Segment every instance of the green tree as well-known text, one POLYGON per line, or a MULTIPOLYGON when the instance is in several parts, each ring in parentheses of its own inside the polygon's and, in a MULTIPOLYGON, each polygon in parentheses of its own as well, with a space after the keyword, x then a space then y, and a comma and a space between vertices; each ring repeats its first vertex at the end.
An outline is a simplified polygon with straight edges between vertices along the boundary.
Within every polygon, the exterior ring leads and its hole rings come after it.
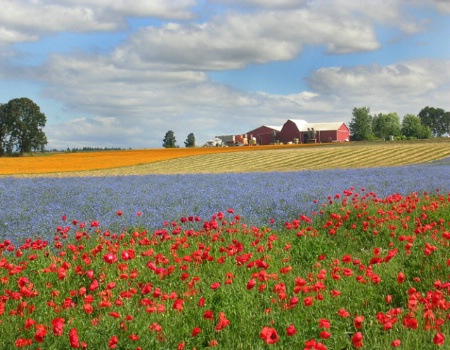
POLYGON ((195 147, 195 137, 193 133, 189 133, 185 142, 184 143, 186 148, 191 147, 195 147))
POLYGON ((419 116, 421 120, 422 124, 428 126, 431 130, 433 135, 438 137, 444 135, 442 134, 450 133, 450 112, 446 112, 441 108, 436 108, 427 106, 420 111, 419 116))
POLYGON ((408 138, 421 139, 426 139, 432 137, 432 133, 429 127, 422 124, 421 119, 417 116, 412 114, 408 114, 404 116, 402 123, 402 134, 408 138))
POLYGON ((9 134, 5 136, 2 130, 2 146, 10 150, 14 147, 18 149, 21 155, 27 152, 35 151, 39 150, 43 151, 47 143, 47 139, 43 129, 46 123, 46 118, 45 114, 41 112, 39 106, 30 99, 26 98, 19 98, 8 101, 10 102, 2 106, 1 118, 5 121, 6 129, 9 134), (10 138, 6 141, 6 137, 10 138))
POLYGON ((165 135, 164 139, 163 140, 163 147, 166 148, 176 148, 176 139, 173 131, 171 130, 169 130, 165 135))
POLYGON ((11 130, 11 126, 12 124, 5 110, 5 104, 0 104, 0 156, 3 156, 8 146, 7 145, 8 143, 11 130))
POLYGON ((356 141, 369 140, 373 138, 372 127, 372 117, 370 114, 370 108, 366 107, 362 107, 360 108, 354 108, 352 113, 353 117, 349 125, 350 132, 352 140, 356 141))
POLYGON ((372 118, 372 128, 374 136, 375 136, 381 139, 386 139, 391 135, 395 136, 399 136, 401 133, 401 128, 400 119, 397 113, 392 113, 384 114, 380 113, 372 118))

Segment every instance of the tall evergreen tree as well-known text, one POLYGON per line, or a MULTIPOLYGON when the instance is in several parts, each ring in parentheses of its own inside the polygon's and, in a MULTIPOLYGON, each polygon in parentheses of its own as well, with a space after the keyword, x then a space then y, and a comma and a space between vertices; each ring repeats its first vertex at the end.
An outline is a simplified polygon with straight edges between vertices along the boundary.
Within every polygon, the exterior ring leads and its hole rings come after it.
POLYGON ((191 147, 195 147, 195 137, 193 133, 189 133, 185 142, 184 143, 186 148, 191 147))
POLYGON ((163 145, 161 145, 165 148, 175 148, 176 146, 176 139, 173 131, 171 130, 169 130, 165 135, 164 139, 163 140, 163 145))

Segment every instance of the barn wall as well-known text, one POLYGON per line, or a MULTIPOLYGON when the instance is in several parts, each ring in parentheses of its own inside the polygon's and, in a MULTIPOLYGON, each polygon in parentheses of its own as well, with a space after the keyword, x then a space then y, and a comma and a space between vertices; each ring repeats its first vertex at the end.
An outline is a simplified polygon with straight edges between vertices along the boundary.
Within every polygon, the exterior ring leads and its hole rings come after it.
POLYGON ((296 138, 300 139, 300 143, 302 139, 301 138, 302 136, 295 123, 289 120, 283 125, 283 126, 279 136, 280 142, 285 143, 292 142, 296 138))
POLYGON ((329 142, 336 141, 337 139, 337 131, 333 130, 328 130, 326 131, 317 131, 316 138, 317 136, 318 142, 329 142))
POLYGON ((343 125, 338 129, 337 134, 337 140, 341 142, 344 142, 349 140, 350 138, 350 131, 346 125, 345 124, 341 124, 343 125))
MULTIPOLYGON (((273 135, 274 129, 264 126, 262 126, 258 128, 251 131, 246 134, 250 144, 250 140, 254 137, 256 138, 256 142, 261 145, 268 145, 272 143, 273 143, 273 135)), ((275 130, 278 135, 279 132, 275 130)))

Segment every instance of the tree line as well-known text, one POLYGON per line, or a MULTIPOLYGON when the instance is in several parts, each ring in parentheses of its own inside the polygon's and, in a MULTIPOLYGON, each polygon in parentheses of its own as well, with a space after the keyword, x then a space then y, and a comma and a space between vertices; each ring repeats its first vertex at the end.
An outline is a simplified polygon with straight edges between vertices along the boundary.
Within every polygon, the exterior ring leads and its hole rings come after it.
POLYGON ((0 104, 0 156, 13 154, 14 152, 18 152, 22 155, 34 151, 43 151, 47 143, 47 138, 43 130, 46 123, 46 118, 45 114, 41 112, 39 106, 31 100, 27 98, 17 98, 11 100, 5 104, 0 104))
MULTIPOLYGON (((165 148, 178 148, 177 144, 176 143, 176 138, 174 133, 172 130, 168 130, 170 131, 167 131, 163 140, 163 142, 162 146, 165 148)), ((189 133, 186 140, 184 143, 186 148, 195 147, 195 137, 193 133, 189 133)))
POLYGON ((351 140, 356 141, 373 140, 380 139, 384 140, 392 136, 396 139, 425 139, 433 137, 439 137, 450 134, 450 113, 441 108, 436 108, 427 106, 420 111, 418 115, 406 114, 400 123, 400 117, 395 113, 380 114, 371 115, 369 107, 354 108, 352 113, 353 117, 349 125, 351 140))

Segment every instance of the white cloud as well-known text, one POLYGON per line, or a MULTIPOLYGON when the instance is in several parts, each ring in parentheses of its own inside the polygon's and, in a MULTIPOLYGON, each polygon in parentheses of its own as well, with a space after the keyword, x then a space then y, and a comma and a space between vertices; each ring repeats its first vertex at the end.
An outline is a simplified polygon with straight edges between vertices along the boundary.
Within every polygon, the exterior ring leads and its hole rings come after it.
POLYGON ((146 17, 154 17, 168 19, 190 19, 193 17, 192 8, 197 5, 197 1, 193 0, 150 0, 135 0, 131 1, 127 0, 65 0, 64 3, 74 7, 82 5, 96 9, 102 12, 108 12, 115 13, 121 16, 146 17))
POLYGON ((450 70, 450 61, 443 60, 422 59, 402 62, 397 64, 385 66, 376 65, 351 67, 338 67, 322 68, 316 71, 310 78, 310 83, 313 90, 322 95, 329 95, 336 96, 348 103, 360 103, 380 109, 390 108, 401 113, 417 113, 426 105, 438 105, 448 109, 448 99, 442 98, 436 98, 436 92, 449 92, 450 70))
POLYGON ((419 0, 419 3, 423 5, 429 5, 430 3, 435 6, 438 10, 439 11, 445 14, 450 14, 450 2, 447 0, 433 0, 429 1, 425 0, 419 0))
POLYGON ((174 130, 180 147, 190 131, 195 134, 199 145, 216 135, 231 133, 236 134, 245 132, 264 124, 280 125, 290 118, 299 118, 311 121, 350 121, 353 107, 368 106, 374 112, 397 112, 401 117, 407 113, 417 113, 427 105, 449 109, 448 98, 450 91, 450 61, 422 60, 405 61, 394 65, 323 68, 313 72, 311 79, 311 90, 288 95, 244 92, 210 81, 204 75, 193 72, 171 73, 155 75, 150 71, 141 76, 131 69, 125 70, 103 61, 92 59, 70 64, 61 58, 55 58, 48 64, 53 68, 39 72, 48 78, 46 94, 57 99, 80 113, 93 116, 50 125, 47 129, 50 146, 60 148, 98 145, 136 148, 161 147, 162 139, 167 130, 174 130), (52 71, 73 71, 66 79, 53 75, 52 71), (179 74, 180 79, 173 79, 179 74))
POLYGON ((245 7, 253 7, 269 9, 280 9, 299 8, 305 4, 310 0, 279 0, 275 1, 271 0, 211 0, 210 3, 216 3, 230 6, 230 5, 234 6, 245 7))
POLYGON ((47 0, 38 1, 32 0, 0 0, 0 35, 0 43, 10 42, 8 43, 36 40, 40 37, 47 34, 67 31, 72 32, 115 31, 127 27, 127 17, 150 17, 166 19, 189 19, 193 17, 192 7, 197 3, 193 0, 154 0, 150 1, 142 0, 127 1, 123 0, 98 0, 94 1, 80 0, 51 1, 47 0))
POLYGON ((117 49, 115 55, 123 57, 125 62, 131 62, 135 65, 146 67, 160 63, 165 69, 210 70, 238 69, 253 63, 261 64, 273 61, 284 61, 293 59, 300 53, 304 45, 326 45, 330 53, 344 53, 374 50, 380 47, 372 26, 359 19, 324 16, 305 10, 294 10, 290 11, 267 11, 248 14, 233 13, 213 18, 210 22, 203 24, 168 24, 160 28, 152 27, 144 28, 132 35, 125 45, 117 49))

